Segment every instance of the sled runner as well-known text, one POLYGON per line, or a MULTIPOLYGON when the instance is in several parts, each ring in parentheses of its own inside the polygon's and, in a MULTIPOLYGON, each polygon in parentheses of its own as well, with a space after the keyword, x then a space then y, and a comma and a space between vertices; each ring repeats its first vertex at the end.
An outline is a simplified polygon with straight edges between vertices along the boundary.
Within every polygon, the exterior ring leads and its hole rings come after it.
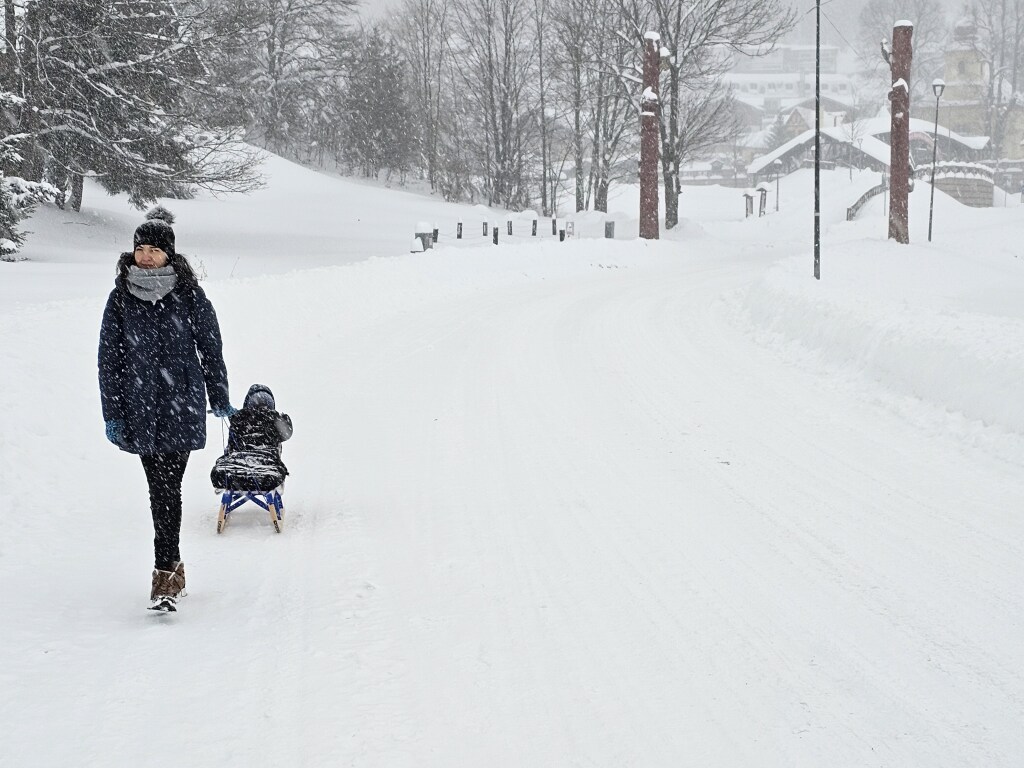
POLYGON ((216 528, 218 534, 223 533, 229 521, 231 512, 248 502, 254 503, 269 513, 271 522, 276 532, 280 533, 283 528, 284 504, 278 489, 268 492, 260 492, 227 490, 222 493, 216 528))

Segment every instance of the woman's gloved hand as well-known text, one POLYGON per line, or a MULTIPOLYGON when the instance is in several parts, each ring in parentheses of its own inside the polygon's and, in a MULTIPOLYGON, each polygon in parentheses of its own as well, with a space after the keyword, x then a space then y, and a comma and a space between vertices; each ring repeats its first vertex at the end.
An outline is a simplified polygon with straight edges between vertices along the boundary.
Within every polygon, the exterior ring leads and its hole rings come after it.
POLYGON ((105 422, 106 438, 113 444, 118 447, 124 446, 124 421, 117 419, 113 420, 108 420, 105 422))
POLYGON ((213 407, 212 411, 215 416, 219 418, 229 418, 238 412, 238 410, 229 404, 225 408, 213 407))

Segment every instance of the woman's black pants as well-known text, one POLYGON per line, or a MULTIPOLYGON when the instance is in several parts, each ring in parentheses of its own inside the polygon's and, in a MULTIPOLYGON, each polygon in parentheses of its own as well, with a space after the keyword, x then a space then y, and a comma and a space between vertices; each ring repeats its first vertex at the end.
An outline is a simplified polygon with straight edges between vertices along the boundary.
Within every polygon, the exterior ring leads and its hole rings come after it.
POLYGON ((151 508, 155 534, 154 542, 155 560, 154 568, 171 572, 180 559, 179 544, 182 510, 181 486, 189 455, 188 451, 145 455, 141 458, 148 482, 151 508))

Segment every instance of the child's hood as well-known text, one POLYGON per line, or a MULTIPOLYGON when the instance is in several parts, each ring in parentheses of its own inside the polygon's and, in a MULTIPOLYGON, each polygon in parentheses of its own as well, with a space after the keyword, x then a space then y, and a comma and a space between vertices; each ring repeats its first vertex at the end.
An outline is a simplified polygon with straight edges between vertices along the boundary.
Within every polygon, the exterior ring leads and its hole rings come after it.
POLYGON ((248 391, 243 404, 243 409, 249 409, 261 407, 271 410, 276 410, 276 401, 270 388, 262 384, 253 384, 248 391))

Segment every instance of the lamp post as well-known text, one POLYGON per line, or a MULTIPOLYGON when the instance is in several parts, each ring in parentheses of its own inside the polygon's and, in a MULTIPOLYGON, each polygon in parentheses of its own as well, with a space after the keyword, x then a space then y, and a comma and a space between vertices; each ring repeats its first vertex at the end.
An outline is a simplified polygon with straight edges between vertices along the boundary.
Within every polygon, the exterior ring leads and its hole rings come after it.
POLYGON ((773 165, 776 176, 776 188, 775 211, 779 212, 779 181, 783 164, 780 158, 773 161, 773 165))
POLYGON ((937 158, 937 138, 939 105, 939 101, 945 87, 945 82, 941 79, 934 79, 932 86, 936 99, 935 118, 933 140, 933 159, 931 173, 931 192, 929 216, 928 241, 931 242, 932 238, 932 230, 935 186, 935 174, 937 158))
POLYGON ((816 0, 816 31, 815 54, 815 108, 814 167, 814 278, 820 281, 820 167, 821 145, 820 141, 821 131, 821 69, 820 65, 821 51, 821 0, 816 0))

